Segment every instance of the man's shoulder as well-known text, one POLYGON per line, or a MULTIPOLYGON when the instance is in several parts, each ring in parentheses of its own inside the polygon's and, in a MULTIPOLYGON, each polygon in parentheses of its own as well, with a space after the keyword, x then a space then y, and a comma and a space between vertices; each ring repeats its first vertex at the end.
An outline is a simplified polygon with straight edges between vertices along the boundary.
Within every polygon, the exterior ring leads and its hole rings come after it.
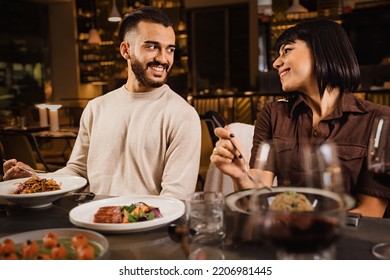
POLYGON ((167 85, 166 86, 166 93, 168 98, 173 100, 173 101, 181 103, 185 103, 185 104, 189 105, 184 97, 179 94, 173 90, 167 85))
POLYGON ((180 95, 168 87, 167 91, 168 105, 169 108, 175 111, 181 111, 185 112, 192 111, 196 112, 194 107, 189 104, 184 97, 180 95))
POLYGON ((114 90, 104 94, 96 97, 89 101, 88 104, 90 106, 98 106, 105 103, 118 100, 117 96, 119 95, 122 89, 120 88, 114 90))

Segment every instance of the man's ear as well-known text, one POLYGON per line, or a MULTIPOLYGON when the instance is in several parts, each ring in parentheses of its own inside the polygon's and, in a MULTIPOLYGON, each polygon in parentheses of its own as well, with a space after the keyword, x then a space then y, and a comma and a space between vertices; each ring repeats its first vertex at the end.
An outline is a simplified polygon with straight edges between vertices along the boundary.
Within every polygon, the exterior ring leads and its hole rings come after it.
POLYGON ((120 51, 121 55, 125 58, 123 59, 130 59, 130 54, 129 56, 130 50, 130 44, 126 43, 127 42, 122 42, 120 45, 120 51))

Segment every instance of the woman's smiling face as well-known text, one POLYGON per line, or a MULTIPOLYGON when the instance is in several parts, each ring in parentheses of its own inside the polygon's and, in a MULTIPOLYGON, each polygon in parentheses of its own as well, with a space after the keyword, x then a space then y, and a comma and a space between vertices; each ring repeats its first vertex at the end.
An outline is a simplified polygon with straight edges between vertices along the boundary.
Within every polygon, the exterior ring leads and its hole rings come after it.
POLYGON ((312 51, 303 40, 296 40, 296 41, 282 45, 279 51, 279 56, 272 65, 278 72, 283 91, 287 92, 292 91, 298 91, 306 93, 314 87, 317 88, 317 83, 315 75, 315 64, 312 51))

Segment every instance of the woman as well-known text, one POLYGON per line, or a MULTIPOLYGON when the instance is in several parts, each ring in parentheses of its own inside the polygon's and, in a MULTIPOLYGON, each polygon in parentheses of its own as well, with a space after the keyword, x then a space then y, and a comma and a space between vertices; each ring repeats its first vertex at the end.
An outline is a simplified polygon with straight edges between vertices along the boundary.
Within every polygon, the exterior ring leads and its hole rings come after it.
MULTIPOLYGON (((345 190, 355 196, 358 202, 357 207, 351 211, 361 213, 366 216, 383 217, 387 205, 390 198, 390 189, 380 185, 371 179, 367 171, 367 148, 369 141, 370 129, 375 118, 384 115, 390 116, 390 107, 376 104, 358 99, 352 93, 358 88, 360 77, 359 65, 347 35, 340 25, 330 20, 319 19, 302 23, 286 30, 278 39, 276 43, 276 48, 279 54, 273 65, 278 72, 283 91, 291 93, 287 100, 268 103, 258 115, 256 123, 251 154, 250 166, 253 167, 254 157, 261 142, 268 140, 277 141, 281 143, 294 143, 292 148, 298 155, 304 143, 317 143, 331 142, 336 143, 342 169, 345 190)), ((215 133, 219 138, 210 160, 224 173, 231 176, 235 185, 235 190, 254 187, 246 174, 242 160, 237 160, 238 152, 233 146, 240 148, 240 144, 228 128, 216 128, 215 133)), ((271 185, 275 174, 278 179, 283 179, 284 174, 276 170, 264 172, 262 180, 265 184, 271 185)), ((292 178, 291 183, 296 185, 298 178, 292 178)), ((299 160, 294 160, 294 164, 300 164, 299 160)))

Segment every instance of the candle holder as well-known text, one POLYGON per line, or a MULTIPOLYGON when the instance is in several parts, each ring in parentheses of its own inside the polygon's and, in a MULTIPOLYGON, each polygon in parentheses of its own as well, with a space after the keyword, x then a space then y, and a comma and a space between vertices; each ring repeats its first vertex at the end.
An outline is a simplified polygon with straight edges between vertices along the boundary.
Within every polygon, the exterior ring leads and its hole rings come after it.
POLYGON ((47 108, 47 104, 41 103, 43 104, 36 104, 35 107, 38 108, 39 112, 40 127, 47 127, 48 125, 47 108))
POLYGON ((50 131, 53 132, 57 132, 59 129, 59 124, 58 109, 63 106, 62 105, 58 105, 50 104, 52 105, 47 105, 48 110, 49 108, 50 126, 50 131))

